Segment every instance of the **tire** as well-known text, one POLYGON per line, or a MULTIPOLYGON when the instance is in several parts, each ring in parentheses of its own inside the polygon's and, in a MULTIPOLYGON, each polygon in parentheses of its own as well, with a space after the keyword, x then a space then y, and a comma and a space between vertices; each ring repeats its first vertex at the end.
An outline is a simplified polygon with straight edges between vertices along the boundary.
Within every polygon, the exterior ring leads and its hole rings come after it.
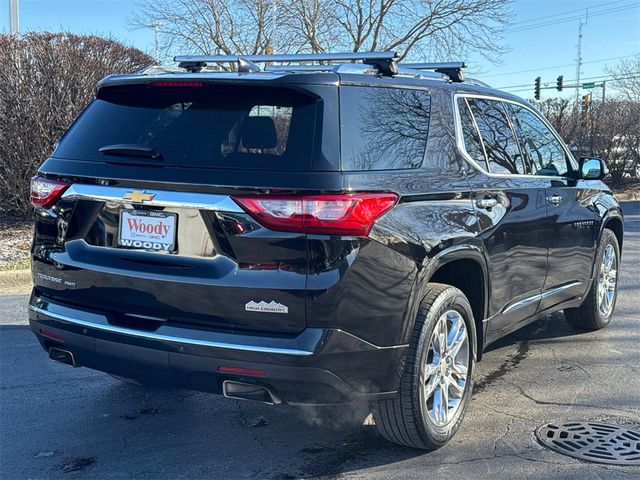
MULTIPOLYGON (((402 445, 427 450, 434 450, 446 444, 454 435, 462 423, 471 395, 475 365, 475 329, 472 310, 467 299, 459 289, 448 285, 431 283, 420 306, 408 351, 398 393, 394 398, 379 401, 373 407, 374 418, 379 431, 387 440, 402 445), (466 333, 466 342, 458 342, 460 347, 452 362, 446 361, 438 362, 436 351, 441 351, 438 340, 443 333, 441 326, 443 321, 447 327, 444 333, 450 334, 456 327, 458 334, 451 339, 459 339, 466 333), (453 408, 438 409, 436 397, 443 398, 445 390, 453 408), (458 371, 465 362, 467 370, 464 382, 458 371), (457 389, 452 383, 444 387, 445 379, 457 383, 457 389), (433 392, 427 394, 427 388, 433 392), (461 354, 466 351, 466 357, 461 354)), ((444 358, 452 353, 447 340, 444 358)))
POLYGON ((604 228, 595 258, 594 273, 595 277, 589 291, 580 307, 564 310, 565 317, 570 324, 578 328, 590 330, 598 330, 607 326, 610 322, 614 311, 617 298, 618 280, 617 274, 620 263, 620 251, 617 238, 613 231, 604 228), (607 270, 606 263, 610 254, 614 254, 613 265, 607 270), (603 306, 605 295, 607 300, 603 306))

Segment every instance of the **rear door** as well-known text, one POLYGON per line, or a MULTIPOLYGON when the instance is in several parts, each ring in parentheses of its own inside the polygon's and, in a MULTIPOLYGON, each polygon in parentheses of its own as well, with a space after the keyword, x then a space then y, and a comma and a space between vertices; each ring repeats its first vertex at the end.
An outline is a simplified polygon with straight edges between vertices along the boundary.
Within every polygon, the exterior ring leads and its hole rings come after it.
POLYGON ((508 112, 503 102, 496 99, 471 96, 457 96, 457 103, 463 152, 467 158, 478 166, 479 170, 471 170, 468 177, 474 196, 474 202, 486 252, 489 272, 489 317, 486 335, 488 343, 513 329, 536 313, 546 276, 548 247, 551 231, 547 216, 547 205, 545 199, 545 180, 528 175, 512 126, 508 112))
POLYGON ((49 215, 38 216, 34 269, 36 288, 43 294, 68 303, 107 312, 112 323, 153 330, 163 322, 195 327, 254 330, 294 334, 305 328, 305 291, 308 265, 306 234, 270 231, 246 213, 230 196, 267 191, 288 178, 306 178, 307 183, 313 183, 312 165, 320 144, 320 104, 319 97, 284 88, 210 87, 198 82, 162 82, 154 84, 104 88, 67 134, 41 171, 71 180, 72 185, 49 215))
POLYGON ((547 275, 543 289, 540 310, 550 309, 563 302, 583 295, 589 283, 594 256, 600 219, 598 210, 592 207, 594 196, 599 194, 598 189, 590 189, 587 182, 575 179, 574 168, 570 159, 570 155, 562 142, 541 117, 525 106, 511 103, 510 107, 524 156, 532 174, 548 181, 545 193, 551 231, 549 250, 547 275))

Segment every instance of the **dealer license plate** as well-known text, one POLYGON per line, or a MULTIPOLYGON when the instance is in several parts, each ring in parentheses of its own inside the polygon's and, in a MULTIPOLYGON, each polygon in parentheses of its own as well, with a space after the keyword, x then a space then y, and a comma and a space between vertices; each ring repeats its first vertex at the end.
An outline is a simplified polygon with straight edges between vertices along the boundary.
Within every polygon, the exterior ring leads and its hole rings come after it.
POLYGON ((122 210, 120 216, 120 228, 118 240, 118 245, 122 247, 158 251, 175 251, 175 243, 177 219, 177 214, 154 211, 132 210, 122 210))

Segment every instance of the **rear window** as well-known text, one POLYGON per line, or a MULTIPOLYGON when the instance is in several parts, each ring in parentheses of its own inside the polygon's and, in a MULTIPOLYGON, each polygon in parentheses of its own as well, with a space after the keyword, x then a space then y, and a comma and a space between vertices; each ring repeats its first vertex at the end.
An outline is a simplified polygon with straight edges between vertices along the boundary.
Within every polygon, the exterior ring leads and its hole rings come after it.
POLYGON ((98 152, 103 147, 122 144, 153 148, 162 156, 158 163, 164 165, 238 169, 306 171, 311 169, 317 137, 318 100, 312 96, 284 88, 214 87, 153 87, 144 85, 106 88, 101 91, 98 98, 89 106, 61 141, 54 155, 63 158, 102 161, 118 161, 117 157, 98 152))
POLYGON ((345 86, 341 88, 340 99, 341 118, 342 170, 377 170, 418 168, 422 163, 425 153, 430 116, 430 95, 427 91, 418 90, 345 86))

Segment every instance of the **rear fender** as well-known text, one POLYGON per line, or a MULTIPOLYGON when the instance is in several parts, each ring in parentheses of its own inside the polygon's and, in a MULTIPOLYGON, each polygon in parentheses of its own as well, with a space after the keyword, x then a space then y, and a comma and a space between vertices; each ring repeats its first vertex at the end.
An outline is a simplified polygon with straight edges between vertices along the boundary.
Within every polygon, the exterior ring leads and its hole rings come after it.
MULTIPOLYGON (((482 272, 483 284, 479 286, 482 290, 481 299, 482 297, 482 318, 474 318, 474 330, 473 335, 477 340, 474 344, 474 349, 477 351, 478 359, 480 359, 484 343, 484 336, 483 319, 487 317, 488 294, 490 287, 488 279, 487 268, 482 243, 480 239, 473 239, 465 244, 460 244, 438 252, 437 254, 425 261, 425 267, 420 272, 414 288, 414 295, 412 295, 411 306, 412 317, 414 323, 421 303, 425 296, 428 283, 432 282, 434 277, 440 269, 446 265, 459 260, 469 260, 474 262, 480 266, 482 272)), ((410 329, 406 329, 410 334, 413 329, 413 323, 410 329)), ((410 340, 410 335, 406 341, 410 340)))

